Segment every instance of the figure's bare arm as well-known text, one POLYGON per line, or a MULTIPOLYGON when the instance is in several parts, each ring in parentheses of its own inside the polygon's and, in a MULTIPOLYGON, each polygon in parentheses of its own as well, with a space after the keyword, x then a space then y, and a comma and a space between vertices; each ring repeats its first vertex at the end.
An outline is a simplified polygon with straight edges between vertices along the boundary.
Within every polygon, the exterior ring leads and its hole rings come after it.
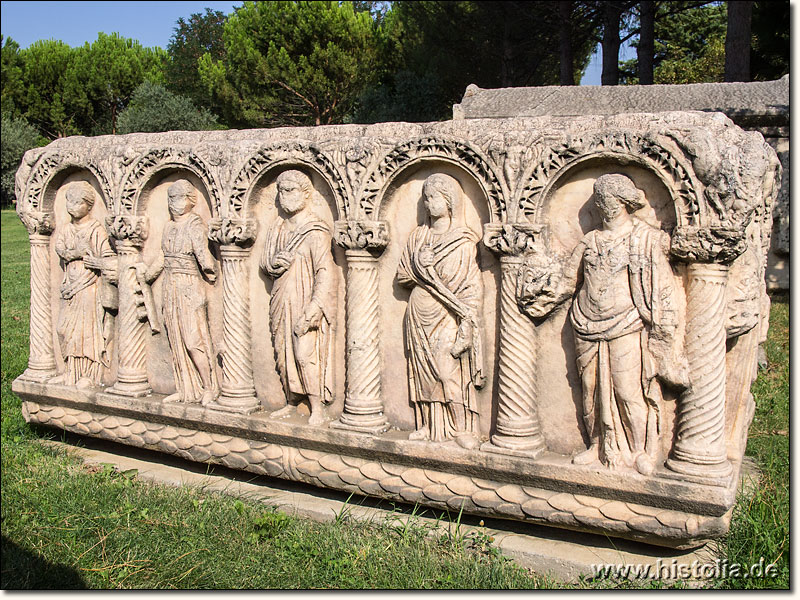
POLYGON ((192 243, 192 250, 205 276, 213 283, 216 279, 216 261, 208 248, 207 235, 207 230, 204 224, 198 222, 192 227, 190 235, 192 243))

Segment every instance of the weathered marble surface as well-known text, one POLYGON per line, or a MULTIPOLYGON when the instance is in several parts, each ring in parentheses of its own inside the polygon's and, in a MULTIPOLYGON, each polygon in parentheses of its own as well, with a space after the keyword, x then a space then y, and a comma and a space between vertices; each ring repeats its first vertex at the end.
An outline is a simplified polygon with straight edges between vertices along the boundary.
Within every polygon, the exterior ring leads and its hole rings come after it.
POLYGON ((596 115, 612 115, 626 113, 699 110, 709 112, 722 112, 745 130, 760 132, 777 153, 783 167, 783 174, 779 193, 774 203, 773 215, 774 225, 771 249, 767 265, 766 278, 769 289, 789 290, 790 213, 789 192, 789 97, 790 93, 789 74, 778 80, 742 83, 717 83, 653 85, 597 86, 554 86, 482 89, 474 85, 468 86, 461 103, 453 105, 453 119, 596 115))
POLYGON ((31 349, 28 370, 13 383, 28 420, 189 458, 371 495, 636 539, 674 547, 689 547, 726 532, 753 407, 750 389, 769 312, 763 277, 781 165, 761 134, 743 131, 721 114, 677 113, 473 120, 437 123, 152 134, 63 139, 26 154, 17 176, 17 210, 31 236, 31 349), (113 256, 84 260, 84 270, 96 272, 112 301, 101 304, 113 323, 108 365, 100 382, 65 385, 63 343, 57 336, 65 262, 55 242, 70 223, 65 197, 74 182, 89 182, 98 198, 87 217, 105 225, 113 256), (626 321, 616 329, 600 322, 619 308, 626 321), (589 311, 587 319, 572 319, 573 304, 589 311), (590 347, 597 351, 596 366, 581 353, 590 347), (606 191, 604 174, 618 182, 606 191))

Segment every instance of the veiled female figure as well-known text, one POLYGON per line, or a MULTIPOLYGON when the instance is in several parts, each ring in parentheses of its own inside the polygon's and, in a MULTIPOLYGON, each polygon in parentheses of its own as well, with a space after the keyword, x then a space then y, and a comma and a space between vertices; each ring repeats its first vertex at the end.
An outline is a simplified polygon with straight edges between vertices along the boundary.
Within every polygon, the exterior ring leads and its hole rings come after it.
POLYGON ((478 235, 463 224, 461 187, 454 178, 443 174, 434 174, 427 178, 423 187, 424 203, 429 215, 429 223, 416 228, 409 237, 398 268, 397 279, 400 284, 412 288, 404 323, 408 357, 411 401, 415 409, 417 428, 409 437, 414 440, 444 441, 453 438, 464 448, 476 448, 479 443, 479 420, 476 391, 484 383, 480 317, 482 306, 483 289, 477 258, 478 235))
POLYGON ((109 258, 113 261, 114 254, 103 226, 89 214, 96 199, 95 189, 86 181, 70 183, 66 192, 66 207, 71 219, 56 236, 55 250, 62 262, 64 275, 60 290, 61 302, 57 330, 65 363, 65 372, 56 378, 52 382, 83 387, 101 385, 104 369, 109 366, 108 345, 112 329, 112 319, 103 306, 101 291, 101 274, 105 260, 109 258))

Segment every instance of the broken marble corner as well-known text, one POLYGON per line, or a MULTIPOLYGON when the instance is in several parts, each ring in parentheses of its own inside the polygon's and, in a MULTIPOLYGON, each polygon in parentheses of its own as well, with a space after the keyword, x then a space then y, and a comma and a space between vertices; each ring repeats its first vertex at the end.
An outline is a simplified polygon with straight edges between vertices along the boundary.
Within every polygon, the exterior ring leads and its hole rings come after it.
POLYGON ((612 116, 479 119, 428 124, 387 123, 376 125, 66 138, 26 153, 16 179, 18 214, 29 231, 31 247, 31 319, 29 368, 12 384, 28 421, 206 462, 366 495, 621 537, 677 548, 694 547, 727 532, 754 402, 749 392, 768 321, 764 270, 781 167, 773 151, 758 132, 745 132, 720 113, 671 112, 612 116))

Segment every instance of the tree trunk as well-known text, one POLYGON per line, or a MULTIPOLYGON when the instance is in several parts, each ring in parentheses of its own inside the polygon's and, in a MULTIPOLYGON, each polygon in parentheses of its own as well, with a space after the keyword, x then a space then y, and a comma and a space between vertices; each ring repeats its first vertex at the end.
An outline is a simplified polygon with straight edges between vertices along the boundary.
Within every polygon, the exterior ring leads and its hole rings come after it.
POLYGON ((573 2, 570 0, 562 0, 558 1, 559 21, 560 63, 560 85, 575 85, 574 72, 574 62, 571 35, 571 19, 573 7, 573 2))
POLYGON ((654 34, 655 8, 655 2, 652 0, 644 0, 640 2, 640 33, 637 51, 639 85, 653 85, 654 34))
POLYGON ((740 1, 728 2, 728 9, 727 32, 725 46, 725 74, 724 78, 726 82, 750 81, 750 55, 751 35, 752 1, 740 1))
POLYGON ((603 25, 602 52, 602 66, 601 85, 617 85, 619 81, 620 24, 622 13, 622 5, 618 2, 608 1, 603 4, 603 25))

